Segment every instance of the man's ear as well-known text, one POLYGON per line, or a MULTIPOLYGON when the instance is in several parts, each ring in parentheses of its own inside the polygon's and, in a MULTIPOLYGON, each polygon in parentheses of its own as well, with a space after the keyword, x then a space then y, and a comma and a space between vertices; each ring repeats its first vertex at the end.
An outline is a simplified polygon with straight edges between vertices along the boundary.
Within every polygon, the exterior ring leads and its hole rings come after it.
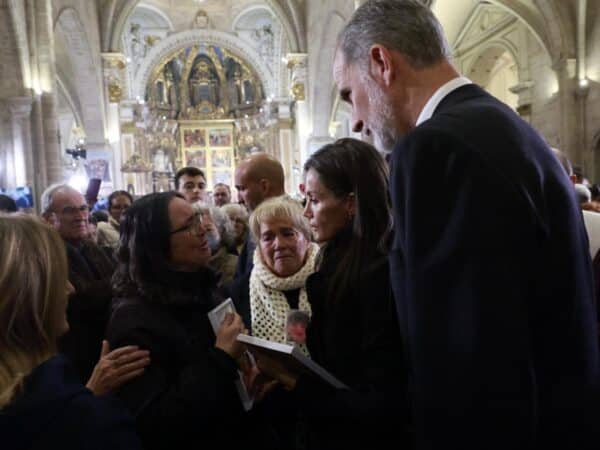
POLYGON ((393 56, 389 49, 380 44, 373 44, 369 50, 369 71, 372 78, 379 84, 383 86, 390 87, 396 76, 396 68, 393 56))
POLYGON ((267 196, 270 194, 271 188, 271 184, 269 180, 265 178, 259 180, 259 184, 261 188, 263 195, 267 196))

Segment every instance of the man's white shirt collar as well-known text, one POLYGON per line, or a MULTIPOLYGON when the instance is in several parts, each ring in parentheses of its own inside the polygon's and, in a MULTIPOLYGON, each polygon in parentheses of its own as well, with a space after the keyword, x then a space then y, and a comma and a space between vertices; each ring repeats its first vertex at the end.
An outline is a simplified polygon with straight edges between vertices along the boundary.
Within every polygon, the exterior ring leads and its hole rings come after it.
POLYGON ((417 119, 416 126, 418 126, 426 120, 430 119, 440 102, 448 95, 455 90, 467 84, 472 84, 472 81, 465 77, 461 76, 449 81, 438 89, 429 99, 417 119))

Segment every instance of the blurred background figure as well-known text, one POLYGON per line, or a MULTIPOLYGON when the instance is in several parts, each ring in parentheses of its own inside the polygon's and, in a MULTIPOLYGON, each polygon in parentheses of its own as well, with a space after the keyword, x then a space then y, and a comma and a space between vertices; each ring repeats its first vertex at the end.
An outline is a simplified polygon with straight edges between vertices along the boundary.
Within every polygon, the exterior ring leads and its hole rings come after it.
POLYGON ((8 196, 1 194, 0 195, 0 212, 9 212, 9 213, 18 211, 18 208, 16 203, 15 200, 8 196))
POLYGON ((235 242, 236 236, 233 224, 225 212, 215 206, 210 206, 200 203, 196 203, 193 207, 201 216, 204 229, 211 253, 211 255, 208 266, 216 272, 220 277, 218 284, 220 285, 231 282, 235 273, 238 257, 236 251, 235 242))
POLYGON ((215 206, 220 207, 227 204, 231 203, 231 191, 229 186, 223 183, 218 183, 214 186, 213 193, 213 201, 215 206))
POLYGON ((234 227, 235 235, 235 243, 236 254, 239 255, 248 236, 249 231, 248 222, 248 213, 246 208, 238 204, 230 203, 221 207, 221 208, 228 216, 234 227))
POLYGON ((120 230, 120 222, 124 216, 124 212, 130 207, 133 202, 133 198, 129 192, 120 190, 111 193, 108 199, 108 221, 104 222, 98 223, 98 244, 105 247, 116 248, 119 242, 120 230))

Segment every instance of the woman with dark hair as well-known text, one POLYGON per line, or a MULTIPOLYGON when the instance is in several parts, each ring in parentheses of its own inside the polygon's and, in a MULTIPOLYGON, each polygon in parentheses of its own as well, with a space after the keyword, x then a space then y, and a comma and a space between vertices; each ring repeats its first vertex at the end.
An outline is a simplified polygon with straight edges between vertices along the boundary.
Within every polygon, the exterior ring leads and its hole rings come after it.
POLYGON ((349 390, 336 390, 303 376, 295 379, 291 374, 278 375, 280 381, 295 391, 301 409, 307 418, 311 436, 310 448, 375 448, 379 445, 389 446, 389 442, 401 442, 407 409, 405 397, 406 378, 399 332, 390 283, 387 256, 391 226, 391 214, 387 180, 388 169, 380 154, 370 145, 354 139, 341 139, 322 148, 309 157, 304 166, 304 190, 307 200, 304 213, 308 219, 316 242, 321 245, 316 272, 307 278, 306 287, 312 315, 307 331, 307 346, 312 358, 348 386, 349 390))
POLYGON ((130 207, 133 202, 133 198, 129 192, 121 190, 118 190, 111 193, 108 198, 108 214, 109 212, 108 222, 103 222, 99 221, 97 224, 97 241, 100 246, 115 248, 117 247, 119 241, 120 225, 121 220, 126 210, 130 207))
POLYGON ((245 329, 240 316, 229 313, 215 337, 206 314, 217 304, 215 297, 216 275, 206 267, 211 254, 200 217, 178 192, 149 194, 136 201, 126 212, 117 254, 119 264, 113 279, 114 294, 112 315, 107 333, 112 346, 134 344, 151 351, 152 361, 142 376, 124 387, 117 393, 136 418, 138 430, 146 450, 185 448, 191 443, 202 448, 222 448, 236 441, 227 433, 241 421, 244 412, 234 383, 239 378, 237 360, 243 352, 235 337, 245 329))

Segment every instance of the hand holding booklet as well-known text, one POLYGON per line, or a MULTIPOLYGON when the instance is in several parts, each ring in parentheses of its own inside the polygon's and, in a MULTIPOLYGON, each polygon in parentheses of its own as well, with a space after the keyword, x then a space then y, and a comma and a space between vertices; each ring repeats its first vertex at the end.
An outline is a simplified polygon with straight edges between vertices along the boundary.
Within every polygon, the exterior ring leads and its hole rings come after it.
MULTIPOLYGON (((223 322, 223 321, 227 313, 236 313, 235 307, 231 298, 228 298, 212 310, 208 312, 208 317, 214 332, 216 335, 223 322)), ((250 410, 253 406, 254 402, 248 391, 244 382, 244 372, 238 370, 239 379, 235 381, 235 385, 241 400, 243 406, 246 411, 250 410)), ((249 363, 252 365, 253 361, 249 359, 249 363)))
POLYGON ((247 335, 241 333, 237 338, 238 341, 246 344, 249 350, 258 361, 263 354, 266 358, 274 359, 289 372, 295 375, 306 374, 322 380, 336 389, 347 389, 347 386, 322 367, 305 355, 297 346, 279 343, 247 335))

